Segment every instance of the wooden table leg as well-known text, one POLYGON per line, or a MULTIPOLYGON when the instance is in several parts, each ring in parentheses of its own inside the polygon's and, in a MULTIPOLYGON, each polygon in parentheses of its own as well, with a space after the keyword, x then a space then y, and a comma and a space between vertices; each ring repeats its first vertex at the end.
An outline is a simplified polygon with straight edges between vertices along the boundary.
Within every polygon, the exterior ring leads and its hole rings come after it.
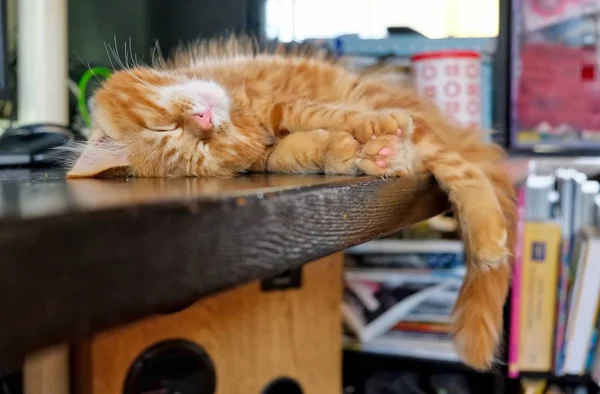
POLYGON ((53 347, 28 356, 25 361, 23 373, 24 385, 24 394, 69 394, 70 379, 69 368, 69 346, 65 344, 53 347))

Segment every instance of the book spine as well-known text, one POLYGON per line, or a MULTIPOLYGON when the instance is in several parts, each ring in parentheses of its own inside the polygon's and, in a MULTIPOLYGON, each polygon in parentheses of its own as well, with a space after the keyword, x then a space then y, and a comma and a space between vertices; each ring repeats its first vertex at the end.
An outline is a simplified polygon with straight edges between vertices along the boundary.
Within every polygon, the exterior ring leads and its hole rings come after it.
POLYGON ((591 370, 590 375, 593 381, 599 386, 600 386, 600 344, 597 344, 595 351, 595 354, 592 367, 591 370))
POLYGON ((527 221, 525 225, 525 236, 522 269, 519 346, 519 370, 531 372, 549 372, 552 368, 555 319, 556 315, 556 300, 559 260, 561 241, 561 229, 559 224, 554 222, 541 222, 527 221))
POLYGON ((593 331, 592 336, 590 340, 590 344, 586 361, 585 372, 587 373, 591 372, 592 367, 593 368, 595 353, 596 346, 598 342, 598 323, 596 323, 596 329, 593 331))
POLYGON ((570 270, 569 266, 572 257, 574 204, 575 190, 575 177, 577 173, 575 170, 567 170, 559 169, 556 174, 557 180, 557 186, 560 197, 560 220, 562 232, 562 248, 557 299, 557 321, 555 333, 554 354, 555 365, 554 366, 555 371, 558 371, 561 365, 561 351, 563 347, 566 328, 566 324, 568 308, 567 300, 570 270))
POLYGON ((570 278, 570 269, 569 267, 572 255, 571 251, 572 239, 570 238, 563 238, 563 242, 561 258, 561 263, 559 271, 559 279, 557 295, 557 321, 555 333, 554 354, 554 371, 556 372, 560 370, 564 357, 563 348, 565 340, 566 327, 568 312, 568 293, 570 278))
POLYGON ((587 247, 584 255, 578 265, 578 270, 575 287, 573 294, 574 305, 569 317, 568 334, 565 349, 565 361, 561 373, 571 375, 583 375, 586 371, 586 366, 590 345, 593 339, 593 333, 597 327, 598 310, 600 302, 600 267, 597 263, 600 252, 598 237, 594 228, 588 227, 582 236, 586 238, 587 247))
POLYGON ((577 276, 577 270, 582 269, 586 262, 589 246, 582 231, 576 238, 576 245, 570 267, 569 284, 569 289, 567 301, 568 305, 568 313, 563 344, 560 355, 560 368, 556 372, 557 375, 566 375, 565 368, 570 341, 574 340, 575 323, 578 314, 581 289, 582 276, 577 276))
MULTIPOLYGON (((588 357, 588 364, 586 370, 590 375, 597 385, 600 385, 600 354, 598 349, 600 342, 599 338, 600 334, 600 310, 597 310, 596 325, 591 342, 588 357)), ((596 227, 600 227, 600 196, 596 196, 594 200, 594 223, 596 227)))
POLYGON ((511 310, 509 332, 508 365, 508 376, 511 378, 517 378, 519 375, 518 361, 519 355, 519 333, 520 319, 521 291, 521 275, 523 254, 524 226, 525 202, 525 192, 524 188, 519 188, 518 193, 518 217, 513 266, 513 276, 511 294, 511 310))
POLYGON ((558 322, 563 324, 558 327, 557 336, 557 340, 555 343, 555 374, 562 374, 564 367, 566 356, 566 351, 568 343, 569 321, 571 319, 572 307, 577 304, 576 300, 572 300, 578 266, 578 262, 580 257, 577 250, 578 246, 576 238, 580 233, 583 227, 594 223, 595 213, 595 199, 598 193, 598 183, 594 181, 588 181, 586 175, 582 173, 576 172, 573 176, 573 213, 571 225, 569 241, 570 245, 568 264, 563 267, 566 272, 560 276, 565 278, 567 288, 564 303, 564 312, 563 320, 558 322))

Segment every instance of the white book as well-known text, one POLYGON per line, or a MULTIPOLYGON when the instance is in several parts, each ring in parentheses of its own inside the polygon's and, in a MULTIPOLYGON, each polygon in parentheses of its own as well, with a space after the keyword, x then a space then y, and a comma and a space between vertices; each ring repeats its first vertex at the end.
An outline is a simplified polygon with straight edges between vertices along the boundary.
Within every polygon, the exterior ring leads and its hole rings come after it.
POLYGON ((582 252, 577 268, 575 282, 570 306, 565 345, 565 359, 561 374, 566 375, 584 375, 592 336, 595 327, 598 313, 600 296, 600 239, 596 229, 586 228, 582 233, 583 237, 587 238, 586 247, 582 252))
POLYGON ((344 340, 345 347, 350 350, 357 350, 370 353, 390 355, 432 360, 451 362, 460 362, 460 359, 454 348, 451 337, 445 338, 437 337, 433 337, 429 335, 412 335, 400 332, 392 332, 376 338, 369 342, 361 342, 345 337, 344 340))
POLYGON ((393 239, 381 239, 372 241, 347 249, 346 253, 354 255, 371 254, 371 253, 380 254, 418 253, 464 253, 464 245, 462 241, 458 240, 415 240, 393 239))
MULTIPOLYGON (((368 342, 392 329, 398 322, 416 314, 419 308, 429 303, 430 308, 430 315, 434 313, 436 298, 441 297, 447 297, 452 299, 452 293, 458 294, 462 278, 454 276, 440 276, 422 273, 410 275, 400 272, 382 272, 378 270, 364 271, 346 270, 345 275, 346 289, 341 308, 346 327, 362 342, 368 342)), ((444 307, 440 309, 439 313, 444 314, 444 307)), ((444 319, 450 318, 444 315, 444 319)))
POLYGON ((391 308, 386 311, 376 319, 370 322, 366 322, 361 319, 359 313, 353 309, 351 305, 344 303, 342 305, 342 314, 346 323, 362 342, 368 342, 392 328, 397 322, 401 320, 428 298, 436 293, 444 290, 451 285, 450 280, 420 291, 407 297, 391 308))

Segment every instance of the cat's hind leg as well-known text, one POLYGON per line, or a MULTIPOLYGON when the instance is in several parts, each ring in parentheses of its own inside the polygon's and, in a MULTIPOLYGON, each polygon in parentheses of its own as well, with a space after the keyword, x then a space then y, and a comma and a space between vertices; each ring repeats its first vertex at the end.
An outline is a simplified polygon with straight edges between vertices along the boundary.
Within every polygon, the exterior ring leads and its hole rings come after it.
POLYGON ((453 313, 454 344, 462 359, 476 369, 485 370, 491 367, 498 353, 503 325, 503 308, 510 282, 509 250, 512 218, 511 185, 496 164, 491 160, 497 155, 494 150, 480 143, 460 151, 441 143, 436 143, 431 136, 413 141, 404 141, 394 136, 382 136, 368 142, 361 149, 359 166, 365 173, 384 176, 402 175, 413 170, 418 173, 431 173, 447 193, 458 214, 468 257, 468 270, 453 313))
MULTIPOLYGON (((453 326, 455 347, 463 360, 476 369, 485 370, 492 366, 498 353, 503 327, 503 307, 508 292, 510 280, 510 242, 512 231, 512 215, 513 205, 509 198, 511 185, 499 170, 494 170, 494 163, 490 161, 473 159, 468 156, 468 149, 464 153, 438 143, 431 136, 422 138, 417 145, 424 168, 433 174, 442 188, 446 190, 457 212, 466 248, 468 263, 467 273, 453 312, 453 326)), ((481 143, 473 145, 482 157, 495 155, 495 150, 481 143)))

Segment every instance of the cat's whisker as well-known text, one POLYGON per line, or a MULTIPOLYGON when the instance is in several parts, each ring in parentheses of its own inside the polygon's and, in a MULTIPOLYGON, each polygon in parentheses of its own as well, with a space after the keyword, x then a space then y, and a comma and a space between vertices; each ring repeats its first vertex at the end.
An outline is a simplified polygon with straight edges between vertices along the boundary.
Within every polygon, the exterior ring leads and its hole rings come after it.
POLYGON ((129 36, 129 53, 132 63, 133 66, 136 67, 138 67, 137 66, 133 52, 132 41, 131 36, 129 36))
POLYGON ((116 95, 111 89, 107 87, 105 83, 93 70, 89 62, 84 62, 78 54, 79 53, 75 52, 74 53, 81 63, 88 68, 88 69, 99 83, 110 92, 116 95))
POLYGON ((108 47, 110 48, 112 52, 116 63, 123 69, 128 69, 120 58, 120 55, 118 51, 118 46, 116 38, 116 34, 114 37, 113 35, 114 41, 114 48, 108 47))
POLYGON ((127 49, 127 41, 125 41, 124 44, 124 54, 125 64, 128 69, 129 69, 129 59, 127 49))
POLYGON ((129 69, 125 70, 125 71, 142 84, 150 88, 154 88, 151 84, 146 81, 145 81, 136 75, 135 75, 133 71, 129 69))
POLYGON ((113 48, 109 45, 108 47, 111 52, 112 56, 112 57, 117 65, 119 67, 124 70, 127 68, 125 66, 120 59, 116 49, 113 48))
POLYGON ((156 52, 158 53, 158 57, 157 57, 160 67, 164 69, 168 68, 168 66, 162 53, 162 51, 160 48, 159 42, 157 39, 154 52, 156 52))
POLYGON ((111 65, 111 67, 114 71, 116 68, 114 66, 111 56, 109 52, 108 46, 106 42, 104 42, 104 46, 107 54, 108 59, 111 65))
POLYGON ((158 40, 156 40, 151 53, 151 63, 153 67, 156 67, 156 53, 158 49, 158 40))

